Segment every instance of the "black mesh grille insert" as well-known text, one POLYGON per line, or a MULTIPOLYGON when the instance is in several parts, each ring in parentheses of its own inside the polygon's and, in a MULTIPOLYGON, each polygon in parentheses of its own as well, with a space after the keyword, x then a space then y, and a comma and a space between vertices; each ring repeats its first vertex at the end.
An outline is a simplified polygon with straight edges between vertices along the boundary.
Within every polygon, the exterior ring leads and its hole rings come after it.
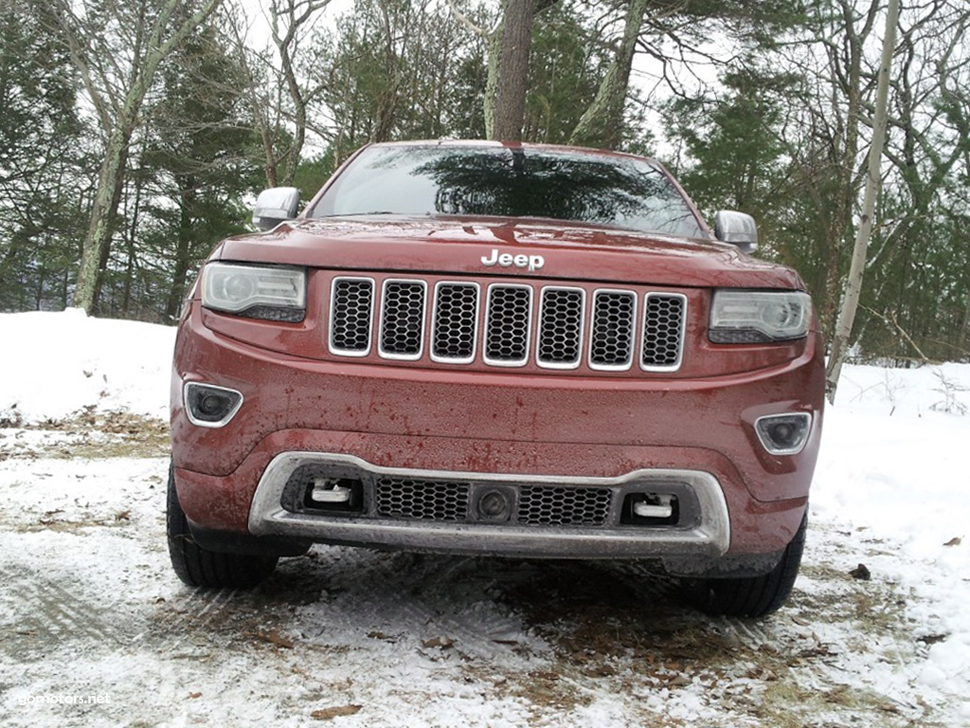
POLYGON ((564 368, 578 366, 581 356, 583 317, 583 310, 585 297, 582 289, 566 288, 545 288, 542 293, 537 352, 538 362, 542 365, 564 368))
POLYGON ((385 282, 382 306, 380 345, 381 353, 388 356, 407 358, 418 358, 421 352, 424 321, 425 297, 426 285, 420 281, 398 281, 390 280, 385 282))
POLYGON ((524 365, 528 358, 529 334, 532 288, 524 286, 514 286, 494 285, 489 288, 487 325, 485 347, 485 362, 503 365, 524 365))
POLYGON ((423 480, 389 477, 381 477, 376 480, 376 503, 378 515, 393 518, 399 518, 444 521, 463 521, 467 520, 468 495, 469 487, 467 483, 432 480, 423 480))
POLYGON ((632 364, 636 302, 636 297, 632 292, 620 291, 597 291, 594 298, 593 321, 591 334, 590 365, 595 368, 616 369, 626 369, 632 364))
POLYGON ((370 279, 339 278, 334 281, 331 305, 330 328, 330 348, 337 352, 360 355, 366 354, 370 350, 371 342, 370 326, 372 317, 374 284, 370 279))
POLYGON ((523 486, 520 491, 520 497, 517 521, 524 524, 566 526, 600 526, 605 524, 609 515, 612 498, 612 491, 606 488, 539 486, 523 486))
POLYGON ((453 361, 457 363, 469 363, 474 359, 476 327, 478 312, 478 286, 469 284, 441 283, 436 288, 432 352, 435 359, 453 361))
POLYGON ((680 366, 683 347, 683 337, 686 308, 686 297, 676 294, 651 294, 647 296, 644 324, 641 363, 644 369, 675 369, 680 366))

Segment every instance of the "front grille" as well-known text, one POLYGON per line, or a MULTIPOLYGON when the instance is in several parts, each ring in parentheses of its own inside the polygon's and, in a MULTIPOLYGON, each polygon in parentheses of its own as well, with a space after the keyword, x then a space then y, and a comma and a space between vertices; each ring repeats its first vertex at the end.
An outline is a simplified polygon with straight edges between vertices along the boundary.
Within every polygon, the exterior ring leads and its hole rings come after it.
POLYGON ((528 283, 492 283, 485 290, 476 282, 438 281, 431 295, 425 280, 388 278, 379 286, 372 277, 336 276, 331 287, 328 336, 330 353, 339 356, 367 357, 374 347, 381 358, 416 361, 426 357, 426 346, 433 362, 467 365, 478 361, 494 367, 521 367, 531 363, 546 369, 577 369, 585 362, 590 369, 607 372, 629 371, 637 361, 643 371, 669 372, 678 370, 683 360, 687 314, 687 296, 678 293, 648 292, 644 294, 625 289, 587 289, 577 286, 546 286, 539 289, 528 283))

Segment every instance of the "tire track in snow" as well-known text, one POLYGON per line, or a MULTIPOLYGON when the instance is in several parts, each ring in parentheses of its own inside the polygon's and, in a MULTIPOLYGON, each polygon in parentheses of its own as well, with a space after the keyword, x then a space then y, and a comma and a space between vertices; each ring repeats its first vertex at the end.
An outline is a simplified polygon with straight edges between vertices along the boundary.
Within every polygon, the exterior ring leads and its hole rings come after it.
POLYGON ((520 618, 494 599, 497 582, 501 581, 504 566, 496 560, 428 555, 396 554, 324 548, 314 553, 315 570, 321 574, 322 598, 305 607, 303 622, 315 639, 327 640, 337 634, 340 642, 352 641, 356 635, 393 642, 411 640, 420 650, 426 641, 434 644, 424 650, 431 655, 437 647, 453 648, 467 660, 486 660, 511 653, 515 647, 529 641, 520 618), (308 626, 326 624, 324 631, 308 626))
POLYGON ((0 643, 0 650, 19 660, 42 658, 51 648, 58 645, 75 648, 108 643, 116 645, 127 644, 134 636, 138 628, 126 614, 122 619, 111 613, 112 604, 91 604, 78 594, 61 585, 34 573, 4 570, 0 574, 4 588, 0 595, 0 611, 4 636, 0 643))

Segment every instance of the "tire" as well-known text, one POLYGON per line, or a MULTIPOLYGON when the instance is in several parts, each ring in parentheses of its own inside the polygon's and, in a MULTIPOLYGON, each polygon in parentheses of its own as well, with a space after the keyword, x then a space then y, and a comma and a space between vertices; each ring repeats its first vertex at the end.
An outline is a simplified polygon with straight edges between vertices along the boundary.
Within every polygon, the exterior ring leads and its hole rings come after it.
POLYGON ((277 557, 215 552, 201 547, 195 542, 188 525, 187 519, 178 499, 174 478, 174 469, 170 468, 167 493, 167 514, 166 521, 169 553, 174 571, 182 582, 193 587, 247 589, 255 587, 273 572, 278 561, 277 557))
POLYGON ((805 542, 807 527, 807 509, 798 530, 786 548, 777 566, 767 574, 755 577, 687 579, 682 582, 687 600, 701 610, 711 615, 756 618, 763 617, 776 611, 784 605, 790 595, 797 577, 805 542))

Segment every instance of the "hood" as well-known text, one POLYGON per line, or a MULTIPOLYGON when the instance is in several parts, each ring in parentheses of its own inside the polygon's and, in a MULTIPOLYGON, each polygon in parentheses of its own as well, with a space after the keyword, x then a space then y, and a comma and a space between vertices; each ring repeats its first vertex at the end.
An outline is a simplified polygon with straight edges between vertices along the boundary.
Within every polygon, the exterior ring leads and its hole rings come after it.
POLYGON ((796 273, 785 267, 745 256, 733 246, 714 241, 670 237, 579 224, 511 219, 414 218, 397 216, 304 219, 282 224, 270 232, 227 238, 212 255, 220 260, 295 265, 334 270, 523 277, 545 279, 689 287, 805 288, 796 273))

